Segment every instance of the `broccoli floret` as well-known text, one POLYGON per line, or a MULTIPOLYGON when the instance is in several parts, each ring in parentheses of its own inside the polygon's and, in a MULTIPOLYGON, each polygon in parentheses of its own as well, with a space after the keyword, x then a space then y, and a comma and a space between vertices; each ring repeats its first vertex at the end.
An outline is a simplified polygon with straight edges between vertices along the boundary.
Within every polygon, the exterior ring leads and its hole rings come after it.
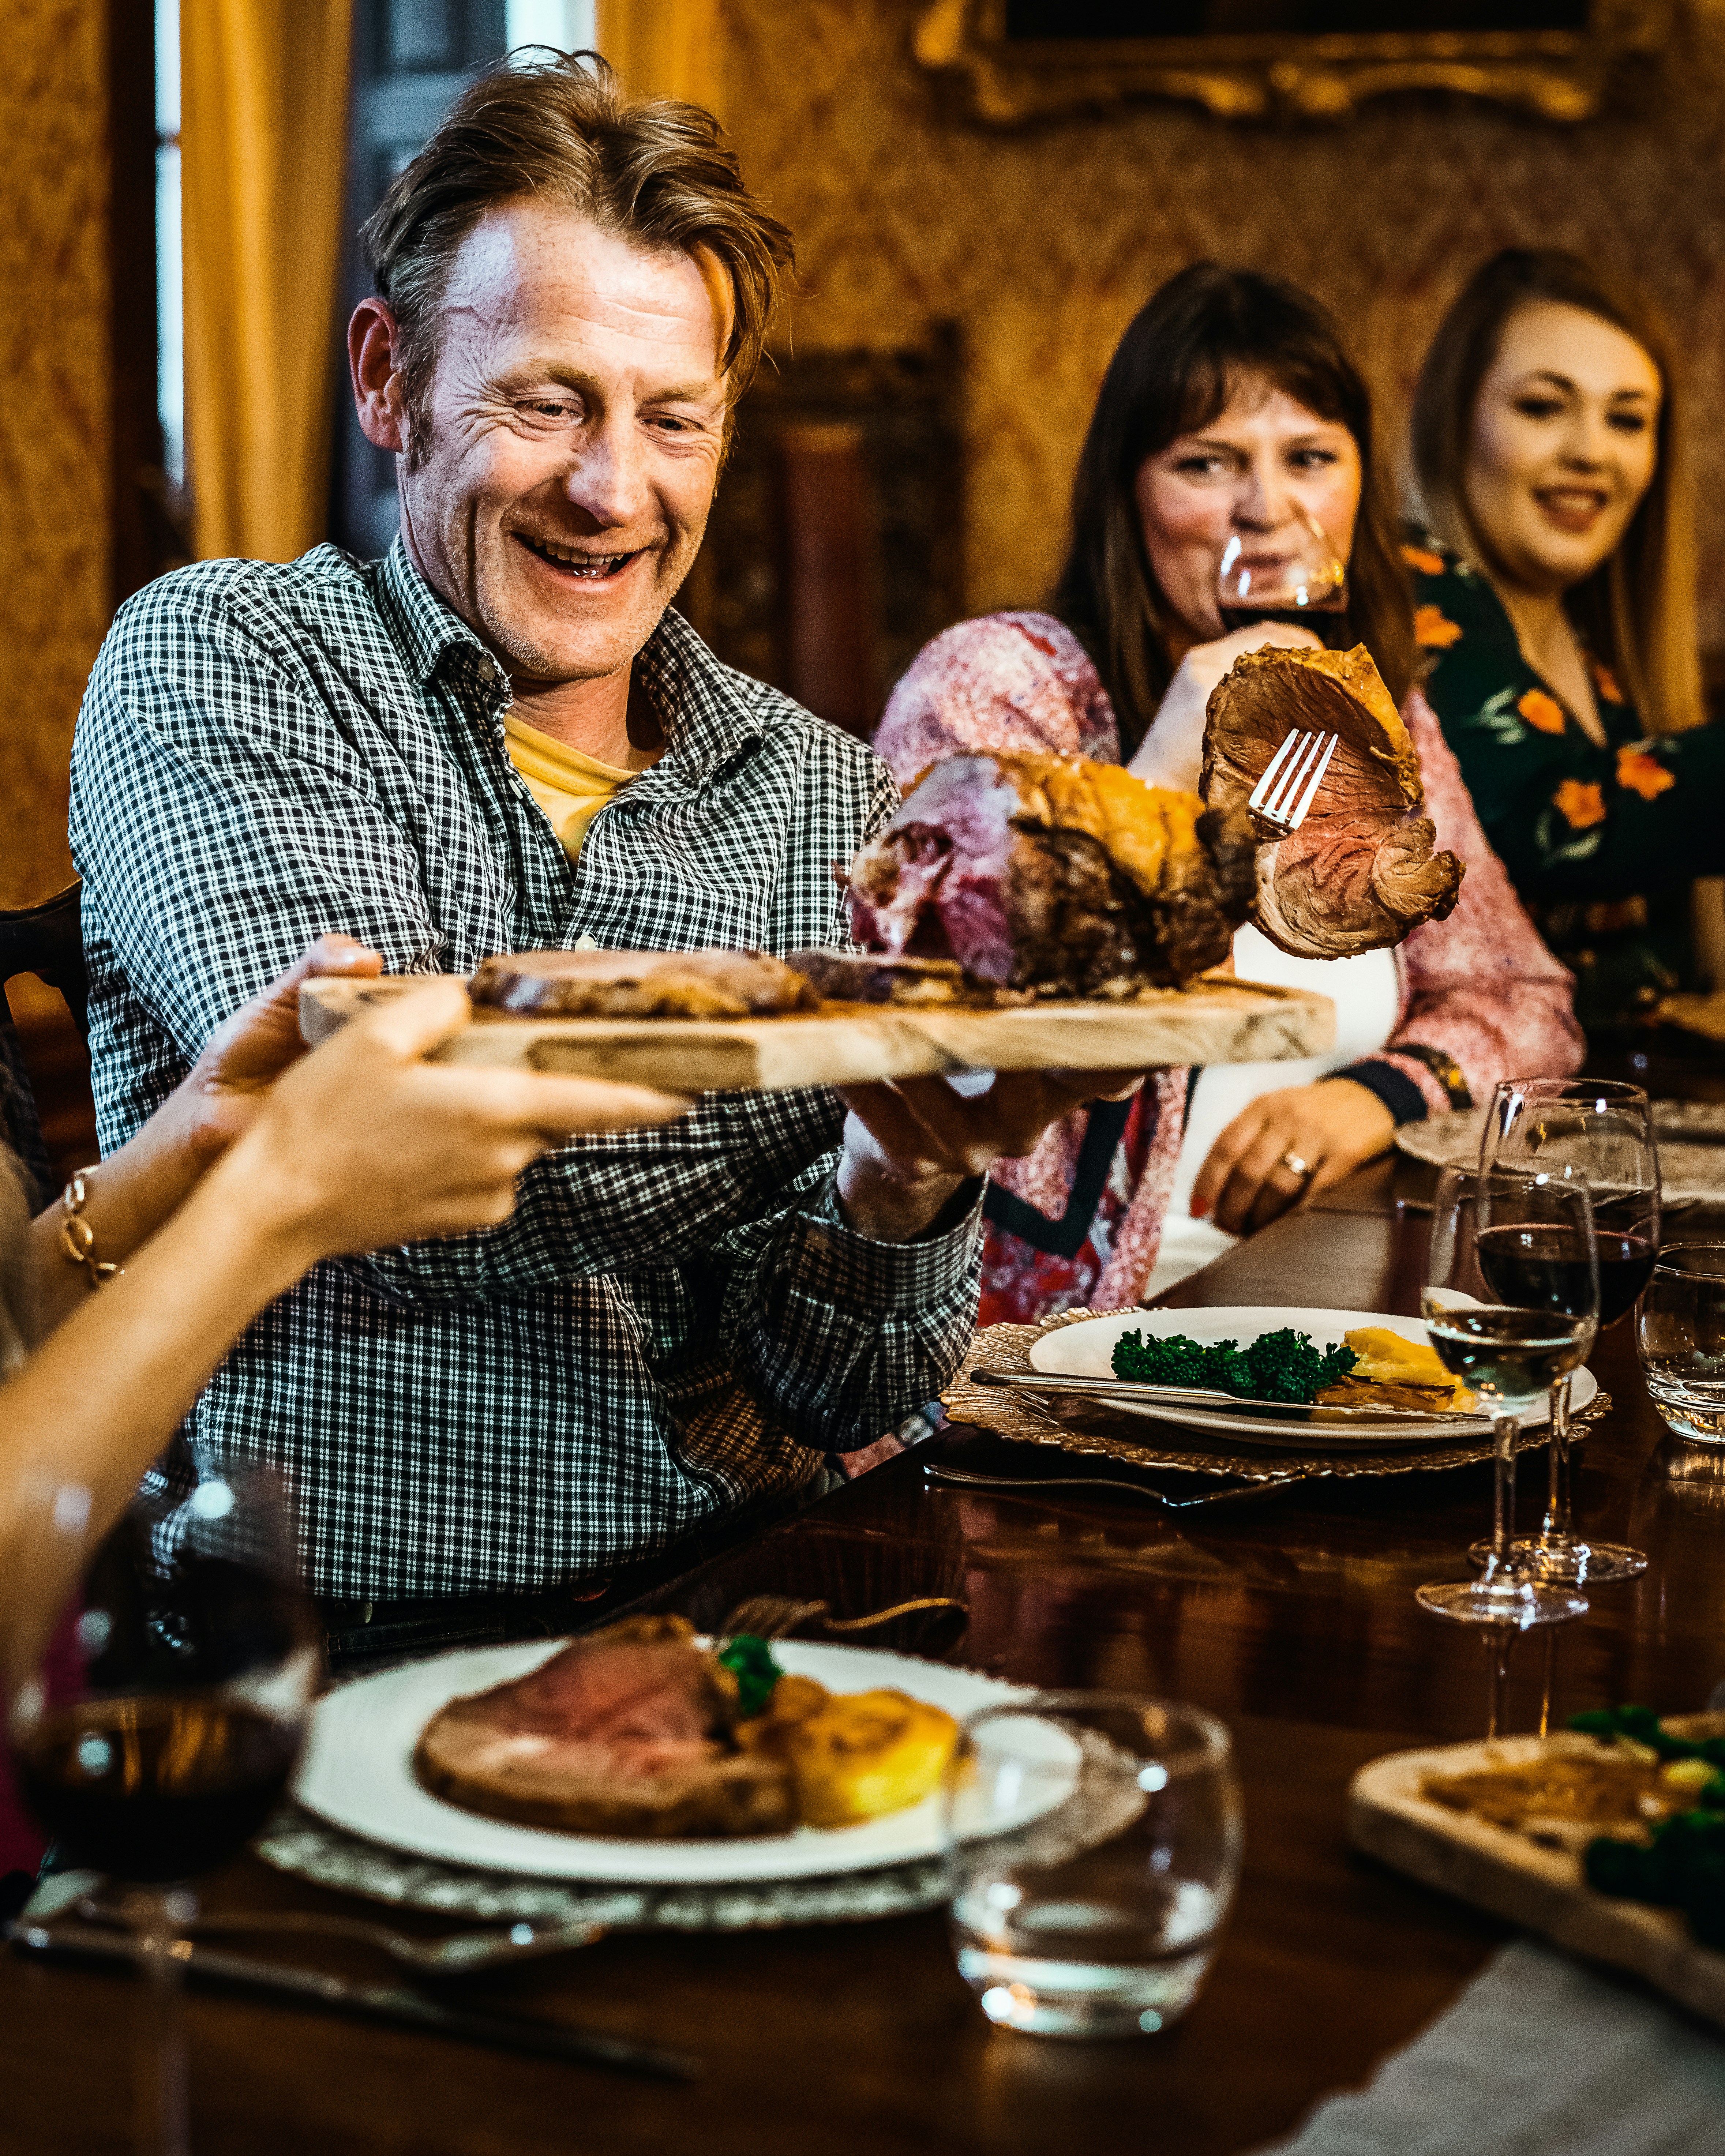
POLYGON ((732 1673, 737 1681, 739 1714, 742 1719, 749 1719, 763 1712, 783 1672, 773 1656, 768 1642, 757 1635, 743 1634, 732 1638, 720 1650, 716 1659, 732 1673))
POLYGON ((1140 1382, 1211 1388, 1243 1397, 1296 1404, 1309 1404, 1321 1389, 1337 1382, 1353 1368, 1357 1358, 1344 1344, 1318 1351, 1307 1335, 1285 1329, 1260 1337, 1243 1348, 1234 1340, 1205 1345, 1183 1336, 1146 1340, 1136 1331, 1123 1334, 1114 1346, 1111 1365, 1114 1375, 1140 1382))
POLYGON ((1640 1845, 1604 1835, 1590 1841, 1584 1853, 1584 1871, 1588 1884, 1598 1892, 1614 1897, 1649 1901, 1656 1898, 1651 1892, 1653 1850, 1640 1845))
POLYGON ((1702 1743, 1666 1732, 1656 1711, 1642 1706, 1627 1705, 1612 1708, 1586 1711, 1568 1717, 1569 1728, 1608 1739, 1622 1737, 1654 1750, 1662 1760, 1670 1761, 1699 1757, 1725 1769, 1725 1744, 1716 1739, 1702 1743))

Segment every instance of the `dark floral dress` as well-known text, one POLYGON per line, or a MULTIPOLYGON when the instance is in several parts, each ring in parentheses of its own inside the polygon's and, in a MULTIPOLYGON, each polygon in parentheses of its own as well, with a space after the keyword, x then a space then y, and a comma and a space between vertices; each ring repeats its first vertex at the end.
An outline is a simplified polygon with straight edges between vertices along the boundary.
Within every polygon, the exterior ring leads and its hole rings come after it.
POLYGON ((1725 872, 1725 726, 1709 725, 1678 735, 1651 740, 1608 667, 1590 662, 1606 745, 1598 746, 1522 656, 1510 620, 1488 581, 1471 566, 1424 540, 1403 550, 1414 579, 1416 636, 1432 662, 1424 690, 1460 765, 1481 824, 1551 949, 1576 976, 1575 1014, 1589 1035, 1606 1035, 1651 1022, 1660 998, 1677 988, 1695 986, 1688 886, 1694 877, 1725 872))

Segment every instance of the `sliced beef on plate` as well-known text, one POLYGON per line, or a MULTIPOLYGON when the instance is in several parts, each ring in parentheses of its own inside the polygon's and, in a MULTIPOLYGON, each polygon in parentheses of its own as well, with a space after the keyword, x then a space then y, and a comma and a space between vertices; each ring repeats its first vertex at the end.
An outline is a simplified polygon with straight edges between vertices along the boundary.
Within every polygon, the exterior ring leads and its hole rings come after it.
POLYGON ((1465 865, 1453 853, 1433 851, 1435 826, 1412 815, 1424 800, 1418 758, 1410 737, 1363 645, 1346 653, 1268 648, 1242 655, 1210 696, 1200 790, 1212 808, 1240 813, 1285 737, 1295 730, 1337 734, 1339 742, 1306 820, 1291 837, 1258 845, 1253 919, 1271 941, 1293 955, 1327 959, 1394 945, 1426 920, 1445 918, 1456 902, 1465 865))
POLYGON ((518 1823, 589 1834, 655 1839, 782 1833, 794 1825, 793 1789, 783 1766, 737 1752, 730 1734, 736 1712, 734 1688, 680 1619, 632 1620, 573 1642, 526 1676, 449 1702, 427 1724, 414 1753, 415 1774, 431 1793, 469 1810, 518 1823))
POLYGON ((731 1018, 775 1014, 814 1008, 819 998, 806 978, 776 957, 746 951, 706 950, 672 953, 606 951, 544 951, 487 957, 476 969, 470 986, 473 1001, 480 1007, 536 1017, 568 1016, 731 1018))
POLYGON ((891 955, 953 959, 979 979, 1008 988, 1068 994, 1128 993, 1143 985, 1182 983, 1224 959, 1250 898, 1250 829, 1235 814, 1209 814, 1198 797, 1145 786, 1120 768, 1076 759, 998 753, 942 758, 920 777, 888 828, 854 860, 849 875, 853 927, 860 942, 891 955))

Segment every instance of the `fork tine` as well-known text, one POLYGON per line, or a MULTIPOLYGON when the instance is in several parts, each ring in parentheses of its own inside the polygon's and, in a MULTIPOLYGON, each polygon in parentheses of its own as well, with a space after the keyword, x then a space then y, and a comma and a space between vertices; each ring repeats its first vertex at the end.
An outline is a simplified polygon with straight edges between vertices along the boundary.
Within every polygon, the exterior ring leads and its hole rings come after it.
POLYGON ((1260 814, 1277 826, 1287 826, 1289 805, 1296 796, 1310 762, 1312 736, 1296 730, 1286 737, 1286 755, 1272 786, 1267 788, 1260 814))
POLYGON ((1291 824, 1298 821, 1293 808, 1317 759, 1322 755, 1325 737, 1313 733, 1300 732, 1292 737, 1299 743, 1297 752, 1291 758, 1276 788, 1272 808, 1278 819, 1291 824))
POLYGON ((1295 829, 1301 825, 1309 812, 1338 744, 1339 737, 1334 734, 1314 737, 1326 744, 1296 807, 1291 812, 1291 819, 1295 829))
POLYGON ((1291 732, 1280 743, 1249 797, 1248 806, 1252 810, 1265 814, 1265 804, 1291 753, 1294 752, 1300 736, 1291 732))

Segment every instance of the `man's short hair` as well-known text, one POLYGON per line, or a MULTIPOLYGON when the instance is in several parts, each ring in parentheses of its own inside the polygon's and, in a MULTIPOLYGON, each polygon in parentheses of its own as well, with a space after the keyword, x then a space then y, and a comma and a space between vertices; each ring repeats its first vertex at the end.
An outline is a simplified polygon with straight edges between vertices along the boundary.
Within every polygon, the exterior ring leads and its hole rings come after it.
POLYGON ((359 234, 378 295, 391 306, 399 329, 398 361, 408 413, 418 420, 437 364, 436 317, 455 258, 467 235, 489 210, 515 199, 534 198, 567 206, 608 232, 649 251, 711 252, 728 275, 734 304, 723 362, 732 403, 752 378, 785 275, 794 266, 792 234, 750 196, 716 118, 704 109, 675 100, 625 104, 611 67, 595 53, 567 54, 529 48, 474 82, 392 186, 359 234))

